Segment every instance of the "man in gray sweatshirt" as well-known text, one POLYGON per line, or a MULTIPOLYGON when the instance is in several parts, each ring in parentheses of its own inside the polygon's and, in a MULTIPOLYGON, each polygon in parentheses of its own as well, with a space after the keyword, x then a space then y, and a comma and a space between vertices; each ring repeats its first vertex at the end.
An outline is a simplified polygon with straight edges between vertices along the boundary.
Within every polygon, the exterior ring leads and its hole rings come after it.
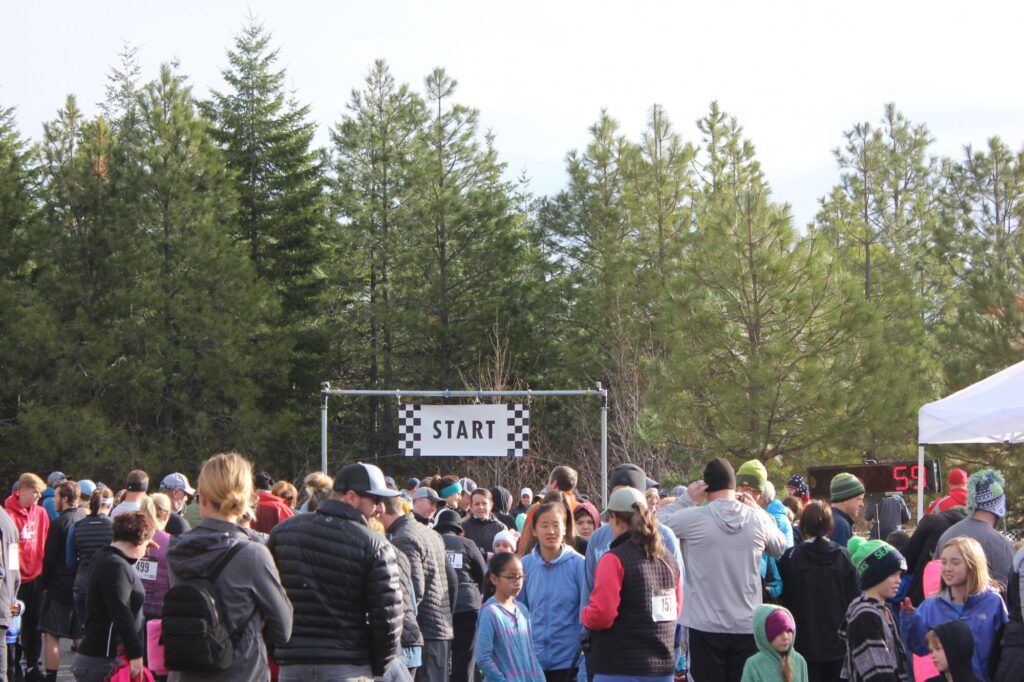
POLYGON ((753 631, 753 611, 762 601, 760 563, 763 552, 778 558, 785 549, 786 541, 775 522, 747 493, 736 493, 735 471, 727 460, 718 457, 707 464, 703 478, 704 486, 695 487, 658 512, 657 517, 679 537, 686 572, 684 588, 686 599, 682 613, 682 624, 688 628, 690 667, 693 677, 700 682, 740 682, 745 660, 757 652, 753 631), (707 504, 699 507, 706 498, 707 504))

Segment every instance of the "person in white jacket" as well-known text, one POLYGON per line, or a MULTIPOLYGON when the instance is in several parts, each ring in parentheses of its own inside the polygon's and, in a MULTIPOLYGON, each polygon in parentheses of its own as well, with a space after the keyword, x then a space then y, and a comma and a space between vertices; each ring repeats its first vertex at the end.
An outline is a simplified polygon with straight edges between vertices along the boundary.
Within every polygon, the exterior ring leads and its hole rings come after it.
POLYGON ((728 460, 717 458, 708 463, 704 472, 702 485, 691 486, 687 492, 658 512, 657 518, 671 529, 679 539, 686 569, 684 591, 686 598, 682 613, 682 624, 688 628, 690 669, 694 679, 700 682, 740 682, 746 659, 757 652, 753 631, 753 612, 762 602, 762 589, 759 569, 762 553, 779 558, 785 549, 786 541, 773 519, 748 494, 736 492, 735 472, 728 460))

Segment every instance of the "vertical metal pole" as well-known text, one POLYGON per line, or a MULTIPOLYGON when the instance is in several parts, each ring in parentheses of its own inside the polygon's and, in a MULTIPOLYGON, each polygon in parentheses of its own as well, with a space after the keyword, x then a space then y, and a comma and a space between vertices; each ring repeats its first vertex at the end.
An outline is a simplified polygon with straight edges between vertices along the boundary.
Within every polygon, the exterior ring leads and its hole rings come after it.
POLYGON ((331 388, 328 382, 322 382, 321 401, 321 471, 327 473, 327 442, 328 420, 328 395, 326 391, 331 388))
POLYGON ((918 479, 917 522, 920 523, 924 515, 924 491, 923 482, 926 476, 924 463, 925 461, 925 445, 919 445, 918 462, 918 479))
POLYGON ((607 391, 603 389, 601 383, 597 382, 597 388, 601 395, 601 479, 602 501, 602 509, 606 509, 608 504, 608 463, 607 440, 607 391))

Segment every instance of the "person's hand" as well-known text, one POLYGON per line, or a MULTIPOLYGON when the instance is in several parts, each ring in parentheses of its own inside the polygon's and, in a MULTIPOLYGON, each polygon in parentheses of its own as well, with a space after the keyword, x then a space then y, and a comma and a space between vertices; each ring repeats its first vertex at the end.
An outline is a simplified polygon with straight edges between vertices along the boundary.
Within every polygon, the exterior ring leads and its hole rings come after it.
POLYGON ((740 502, 754 509, 760 509, 760 507, 752 496, 748 493, 744 492, 739 492, 741 493, 737 493, 736 499, 740 502))
POLYGON ((904 613, 912 613, 916 610, 911 601, 909 597, 905 597, 900 606, 900 610, 904 613))
POLYGON ((15 602, 10 605, 10 611, 12 616, 15 616, 19 615, 21 609, 20 605, 16 602, 15 602))
POLYGON ((143 669, 143 661, 142 657, 138 657, 129 660, 129 669, 131 680, 142 679, 143 669))
POLYGON ((706 498, 708 485, 701 479, 690 484, 687 488, 687 494, 694 503, 698 505, 702 504, 706 498))
POLYGON ((656 506, 658 510, 662 509, 670 504, 675 501, 676 497, 664 497, 660 499, 656 506))

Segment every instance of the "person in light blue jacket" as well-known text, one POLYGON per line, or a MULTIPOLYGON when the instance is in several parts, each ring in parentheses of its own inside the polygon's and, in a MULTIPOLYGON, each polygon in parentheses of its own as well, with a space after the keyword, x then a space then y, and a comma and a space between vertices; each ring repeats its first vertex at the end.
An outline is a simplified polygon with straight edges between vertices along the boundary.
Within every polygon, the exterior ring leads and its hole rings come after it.
POLYGON ((548 682, 569 682, 576 677, 581 634, 580 614, 582 593, 584 582, 584 558, 565 542, 567 528, 571 530, 573 521, 562 502, 546 502, 538 507, 531 519, 533 533, 538 543, 522 560, 526 583, 517 598, 532 614, 532 630, 534 649, 548 682))
POLYGON ((941 551, 942 570, 939 594, 926 598, 916 610, 908 597, 901 603, 900 631, 907 648, 917 655, 927 655, 929 651, 925 636, 929 629, 950 621, 961 621, 970 628, 974 641, 972 668, 979 679, 989 682, 988 660, 996 635, 1009 619, 1004 601, 990 580, 986 557, 980 543, 968 536, 960 536, 947 541, 941 551))

